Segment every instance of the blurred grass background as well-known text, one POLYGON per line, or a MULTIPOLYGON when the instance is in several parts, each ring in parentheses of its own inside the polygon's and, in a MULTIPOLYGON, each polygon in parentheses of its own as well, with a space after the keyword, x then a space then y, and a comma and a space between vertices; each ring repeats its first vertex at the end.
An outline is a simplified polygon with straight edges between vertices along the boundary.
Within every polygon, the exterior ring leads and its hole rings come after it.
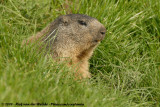
POLYGON ((12 103, 20 102, 25 103, 40 103, 44 102, 49 103, 82 103, 87 107, 159 107, 160 105, 160 0, 78 0, 73 0, 69 1, 63 0, 0 0, 0 104, 5 102, 12 103), (68 14, 69 13, 75 13, 85 14, 97 18, 102 23, 103 23, 107 30, 106 38, 98 47, 95 51, 93 56, 90 61, 90 71, 92 74, 92 79, 81 81, 76 81, 67 73, 72 71, 63 64, 58 64, 52 61, 52 59, 36 54, 32 48, 21 48, 21 41, 27 38, 41 30, 48 24, 60 15, 68 14))

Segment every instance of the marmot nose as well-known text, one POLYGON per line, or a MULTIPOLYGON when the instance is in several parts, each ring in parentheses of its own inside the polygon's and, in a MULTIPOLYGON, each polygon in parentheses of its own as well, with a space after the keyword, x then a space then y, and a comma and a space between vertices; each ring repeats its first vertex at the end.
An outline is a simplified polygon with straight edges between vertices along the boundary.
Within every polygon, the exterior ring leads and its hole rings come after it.
POLYGON ((106 32, 106 29, 103 25, 100 29, 99 34, 100 32, 100 39, 103 40, 105 36, 106 32))

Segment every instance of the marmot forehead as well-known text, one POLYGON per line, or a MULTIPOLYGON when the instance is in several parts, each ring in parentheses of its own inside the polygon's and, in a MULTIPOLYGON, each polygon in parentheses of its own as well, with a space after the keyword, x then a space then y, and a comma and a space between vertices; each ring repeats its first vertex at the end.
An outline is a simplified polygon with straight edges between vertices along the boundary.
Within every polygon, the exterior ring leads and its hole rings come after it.
POLYGON ((62 15, 57 18, 59 20, 54 20, 57 21, 61 21, 64 20, 62 21, 67 20, 73 21, 80 20, 90 21, 93 20, 98 20, 95 18, 91 17, 84 14, 69 14, 65 15, 62 15))
POLYGON ((95 18, 88 16, 84 14, 69 14, 65 16, 68 16, 72 19, 82 19, 80 18, 85 19, 91 20, 89 19, 95 19, 95 18))

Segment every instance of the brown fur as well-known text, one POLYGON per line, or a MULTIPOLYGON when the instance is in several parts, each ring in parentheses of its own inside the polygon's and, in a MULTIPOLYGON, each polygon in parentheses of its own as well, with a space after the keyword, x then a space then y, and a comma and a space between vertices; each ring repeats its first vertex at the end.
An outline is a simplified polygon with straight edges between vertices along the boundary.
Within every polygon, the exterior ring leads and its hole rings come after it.
POLYGON ((28 44, 28 43, 37 41, 38 38, 43 38, 40 40, 47 45, 46 50, 50 49, 54 60, 58 57, 60 58, 59 60, 61 61, 66 60, 66 57, 70 59, 69 65, 75 67, 74 71, 77 78, 86 78, 91 77, 88 68, 89 70, 89 65, 88 61, 92 55, 93 51, 99 43, 100 41, 104 39, 105 34, 106 30, 104 26, 94 18, 90 17, 86 15, 76 14, 69 14, 71 15, 66 15, 58 17, 57 19, 40 32, 35 35, 37 36, 33 36, 28 39, 28 40, 23 42, 23 44, 28 44))

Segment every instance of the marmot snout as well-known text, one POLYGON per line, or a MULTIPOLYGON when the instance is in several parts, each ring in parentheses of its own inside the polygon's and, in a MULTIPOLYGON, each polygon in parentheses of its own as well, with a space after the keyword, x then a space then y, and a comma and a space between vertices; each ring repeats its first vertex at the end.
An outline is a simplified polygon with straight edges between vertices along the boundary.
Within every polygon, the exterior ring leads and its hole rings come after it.
POLYGON ((70 59, 69 64, 70 65, 76 65, 76 70, 74 71, 77 77, 80 78, 85 78, 90 77, 90 74, 88 70, 89 68, 88 61, 89 59, 92 55, 93 51, 95 48, 99 43, 101 41, 104 39, 106 31, 106 28, 96 19, 86 15, 80 14, 68 14, 70 15, 66 15, 60 16, 56 19, 44 29, 40 32, 36 34, 37 35, 31 37, 26 41, 23 42, 24 45, 24 43, 28 44, 28 43, 36 41, 38 38, 42 38, 43 44, 44 42, 47 46, 46 51, 47 51, 49 47, 54 60, 55 59, 59 56, 60 60, 66 60, 65 57, 67 57, 70 59), (78 68, 77 66, 78 64, 78 68))

